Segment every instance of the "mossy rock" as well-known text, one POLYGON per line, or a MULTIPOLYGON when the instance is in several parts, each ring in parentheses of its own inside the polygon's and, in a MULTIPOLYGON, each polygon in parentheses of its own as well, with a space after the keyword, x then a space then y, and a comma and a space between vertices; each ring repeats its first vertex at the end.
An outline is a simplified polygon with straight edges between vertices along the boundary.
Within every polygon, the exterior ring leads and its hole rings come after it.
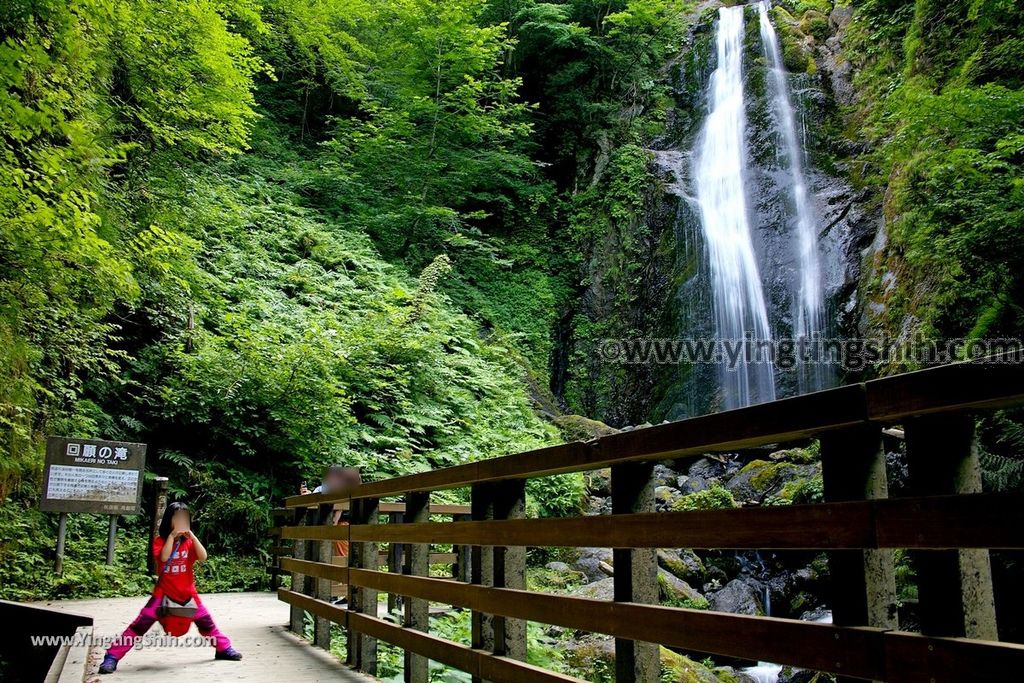
POLYGON ((810 479, 818 473, 817 465, 802 465, 784 461, 772 462, 758 459, 752 461, 742 468, 728 483, 726 487, 739 500, 762 500, 772 495, 777 496, 784 490, 787 484, 810 479))
POLYGON ((811 61, 810 58, 799 44, 794 42, 786 42, 783 47, 783 61, 787 70, 792 73, 802 73, 808 71, 809 65, 811 61))
POLYGON ((793 13, 797 16, 804 16, 809 12, 815 12, 826 15, 831 12, 833 8, 833 4, 832 0, 800 0, 795 5, 793 13))
POLYGON ((800 21, 800 31, 806 35, 811 35, 817 42, 823 42, 828 38, 830 31, 827 15, 815 10, 809 10, 803 16, 800 21))
POLYGON ((817 462, 820 458, 820 445, 815 441, 810 446, 785 449, 772 452, 769 456, 769 460, 776 461, 785 461, 803 464, 817 462))
POLYGON ((675 576, 691 584, 702 584, 706 573, 705 565, 699 556, 691 550, 680 550, 660 549, 657 553, 657 559, 659 566, 675 576))
POLYGON ((595 674, 605 672, 612 674, 609 678, 598 676, 597 680, 613 680, 615 654, 614 647, 614 640, 611 636, 597 635, 591 635, 565 644, 563 651, 565 663, 574 669, 582 671, 589 671, 595 674))
POLYGON ((582 585, 587 583, 587 577, 581 572, 574 570, 558 571, 545 568, 529 568, 528 573, 528 584, 532 590, 541 590, 550 589, 562 591, 575 589, 582 585))
POLYGON ((708 601, 695 589, 686 582, 673 575, 659 566, 657 578, 659 589, 659 597, 661 602, 669 605, 699 609, 707 609, 708 601))
POLYGON ((661 646, 661 662, 663 671, 662 680, 670 680, 679 683, 721 683, 722 679, 717 676, 711 669, 685 656, 661 646))
POLYGON ((600 421, 591 419, 581 415, 561 415, 552 420, 565 439, 569 441, 580 440, 588 440, 616 433, 618 430, 600 421))
POLYGON ((670 508, 674 511, 684 511, 734 508, 738 506, 732 492, 717 482, 713 482, 709 488, 695 493, 683 496, 674 502, 670 508))
POLYGON ((732 667, 722 666, 720 667, 715 667, 712 671, 722 683, 750 683, 752 679, 747 675, 739 673, 732 667))
POLYGON ((808 479, 800 479, 787 482, 776 496, 773 502, 777 504, 812 504, 824 502, 823 481, 822 475, 818 474, 808 479))

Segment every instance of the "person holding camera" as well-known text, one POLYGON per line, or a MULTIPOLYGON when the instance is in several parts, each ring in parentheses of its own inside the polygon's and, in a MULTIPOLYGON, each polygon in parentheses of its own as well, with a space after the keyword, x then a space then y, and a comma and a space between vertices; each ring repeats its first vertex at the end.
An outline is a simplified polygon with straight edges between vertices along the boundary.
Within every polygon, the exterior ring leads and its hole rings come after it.
POLYGON ((99 673, 108 674, 116 671, 119 661, 156 622, 160 621, 169 635, 180 636, 187 632, 193 621, 201 634, 215 642, 215 659, 237 661, 242 659, 242 654, 232 647, 230 639, 218 629, 208 609, 202 604, 195 585, 193 568, 195 563, 205 561, 208 556, 207 550, 191 529, 191 516, 188 506, 180 502, 173 502, 168 505, 164 512, 157 537, 153 540, 152 551, 158 567, 162 567, 151 597, 137 617, 107 651, 99 668, 99 673), (164 608, 172 604, 176 609, 164 608), (185 612, 191 616, 179 616, 185 612))

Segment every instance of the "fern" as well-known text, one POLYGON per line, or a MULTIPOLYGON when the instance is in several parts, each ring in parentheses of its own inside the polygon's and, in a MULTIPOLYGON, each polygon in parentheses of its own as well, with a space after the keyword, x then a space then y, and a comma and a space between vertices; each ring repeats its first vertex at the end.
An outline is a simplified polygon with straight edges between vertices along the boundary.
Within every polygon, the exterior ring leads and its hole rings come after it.
POLYGON ((978 425, 979 441, 979 459, 982 469, 984 486, 986 490, 998 492, 1024 489, 1024 422, 1021 421, 1023 411, 1014 411, 1000 411, 980 421, 978 425))

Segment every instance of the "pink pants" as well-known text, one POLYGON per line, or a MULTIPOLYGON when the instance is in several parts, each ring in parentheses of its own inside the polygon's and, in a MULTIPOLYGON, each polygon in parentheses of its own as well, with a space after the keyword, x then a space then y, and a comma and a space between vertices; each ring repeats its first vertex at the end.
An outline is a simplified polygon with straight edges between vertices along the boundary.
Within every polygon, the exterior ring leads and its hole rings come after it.
MULTIPOLYGON (((134 645, 136 639, 144 635, 158 621, 157 610, 160 601, 155 597, 151 597, 134 621, 128 626, 119 639, 105 652, 119 661, 134 645)), ((205 605, 200 604, 194 618, 195 623, 201 635, 215 638, 215 651, 220 652, 227 650, 231 645, 230 639, 218 629, 205 605)))

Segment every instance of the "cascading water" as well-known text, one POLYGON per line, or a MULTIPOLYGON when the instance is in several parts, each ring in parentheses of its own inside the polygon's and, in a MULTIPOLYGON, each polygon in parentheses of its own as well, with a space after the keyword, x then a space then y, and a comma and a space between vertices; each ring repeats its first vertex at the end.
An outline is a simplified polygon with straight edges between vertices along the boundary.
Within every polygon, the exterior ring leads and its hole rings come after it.
MULTIPOLYGON (((803 161, 803 148, 797 135, 796 118, 790 96, 778 38, 769 16, 770 2, 762 0, 758 5, 760 35, 764 53, 768 62, 773 88, 772 104, 784 144, 784 153, 788 166, 796 229, 799 281, 793 304, 793 338, 798 341, 824 336, 821 267, 818 248, 817 225, 814 209, 809 196, 803 161)), ((798 355, 797 372, 798 389, 801 393, 825 388, 827 381, 827 367, 821 362, 804 362, 798 355)))
MULTIPOLYGON (((768 342, 771 337, 766 303, 753 244, 744 180, 746 164, 744 94, 743 90, 744 6, 719 8, 717 40, 717 67, 710 78, 709 111, 700 134, 694 169, 696 196, 709 258, 716 335, 721 342, 768 342)), ((731 368, 723 367, 721 388, 724 408, 734 408, 775 399, 774 367, 768 362, 763 362, 744 353, 731 368)))

